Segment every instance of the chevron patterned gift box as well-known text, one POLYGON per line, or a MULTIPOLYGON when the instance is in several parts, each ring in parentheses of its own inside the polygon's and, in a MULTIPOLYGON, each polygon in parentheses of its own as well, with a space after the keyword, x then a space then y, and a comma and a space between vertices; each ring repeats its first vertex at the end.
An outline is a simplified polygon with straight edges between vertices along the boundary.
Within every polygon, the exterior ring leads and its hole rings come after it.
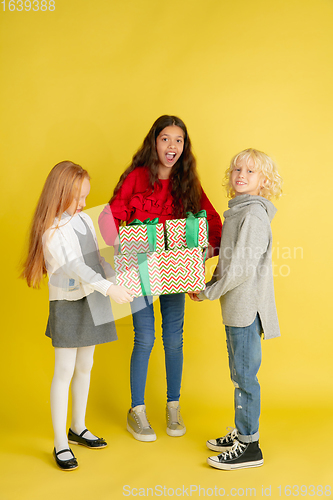
POLYGON ((181 219, 168 220, 165 222, 165 226, 167 245, 168 250, 179 248, 188 248, 199 247, 203 248, 208 247, 208 226, 206 216, 206 211, 203 210, 194 215, 188 211, 187 218, 181 219))
POLYGON ((182 249, 160 252, 162 253, 155 252, 143 254, 135 254, 119 255, 114 257, 117 285, 123 285, 135 292, 135 296, 148 295, 159 295, 177 293, 201 290, 205 289, 205 273, 202 248, 193 248, 191 249, 182 249))
POLYGON ((126 226, 119 227, 119 233, 121 252, 123 254, 155 252, 162 252, 165 248, 164 228, 162 223, 158 223, 158 218, 151 220, 147 219, 143 222, 136 219, 126 226))

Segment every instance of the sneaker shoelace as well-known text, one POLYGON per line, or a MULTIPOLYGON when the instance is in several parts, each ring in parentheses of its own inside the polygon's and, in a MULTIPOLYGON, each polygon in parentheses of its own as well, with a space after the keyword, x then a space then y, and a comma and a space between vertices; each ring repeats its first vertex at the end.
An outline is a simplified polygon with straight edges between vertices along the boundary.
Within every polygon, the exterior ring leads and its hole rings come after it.
POLYGON ((139 412, 134 412, 135 417, 139 424, 144 428, 149 428, 151 427, 149 422, 145 411, 141 411, 139 412))
POLYGON ((216 443, 217 445, 221 445, 228 444, 234 441, 238 436, 238 432, 236 428, 231 427, 227 427, 227 431, 228 429, 229 431, 227 435, 216 439, 216 443))
POLYGON ((234 445, 232 447, 229 451, 225 452, 224 451, 221 455, 217 455, 220 461, 231 460, 235 458, 237 458, 241 455, 242 455, 245 450, 247 445, 238 441, 235 441, 234 445))
POLYGON ((168 407, 168 413, 169 423, 171 424, 173 423, 180 424, 180 417, 179 419, 180 414, 179 407, 177 408, 172 408, 168 407))

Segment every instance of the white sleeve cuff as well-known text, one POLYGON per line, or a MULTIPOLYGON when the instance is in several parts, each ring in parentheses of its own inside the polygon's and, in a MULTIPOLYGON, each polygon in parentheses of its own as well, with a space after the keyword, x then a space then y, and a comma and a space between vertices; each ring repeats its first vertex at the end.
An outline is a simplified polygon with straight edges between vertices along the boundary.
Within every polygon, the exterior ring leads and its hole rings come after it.
POLYGON ((110 286, 114 284, 109 281, 104 279, 102 279, 92 284, 93 288, 104 295, 105 296, 107 296, 107 292, 110 286))

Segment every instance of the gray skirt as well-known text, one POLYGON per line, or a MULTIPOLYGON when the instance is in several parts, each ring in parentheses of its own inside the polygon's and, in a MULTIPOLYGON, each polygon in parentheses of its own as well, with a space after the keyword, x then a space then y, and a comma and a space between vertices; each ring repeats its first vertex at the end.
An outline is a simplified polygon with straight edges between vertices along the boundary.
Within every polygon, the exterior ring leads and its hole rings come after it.
POLYGON ((93 293, 81 299, 73 301, 62 300, 50 301, 49 306, 49 317, 45 335, 51 338, 53 347, 74 348, 96 345, 117 340, 117 335, 109 297, 105 297, 101 293, 94 291, 93 293))

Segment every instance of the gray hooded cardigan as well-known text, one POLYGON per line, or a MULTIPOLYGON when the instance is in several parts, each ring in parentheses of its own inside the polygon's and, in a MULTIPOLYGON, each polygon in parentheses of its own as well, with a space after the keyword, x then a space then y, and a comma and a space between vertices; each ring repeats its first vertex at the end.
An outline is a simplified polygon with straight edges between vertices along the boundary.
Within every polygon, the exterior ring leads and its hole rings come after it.
POLYGON ((228 202, 229 209, 224 213, 225 221, 223 225, 219 261, 212 279, 207 285, 207 289, 199 294, 199 298, 213 300, 220 298, 224 325, 236 327, 245 327, 252 324, 257 314, 259 314, 265 339, 279 336, 280 332, 275 303, 272 266, 272 236, 270 224, 277 210, 271 202, 263 197, 251 195, 239 195, 228 202))

